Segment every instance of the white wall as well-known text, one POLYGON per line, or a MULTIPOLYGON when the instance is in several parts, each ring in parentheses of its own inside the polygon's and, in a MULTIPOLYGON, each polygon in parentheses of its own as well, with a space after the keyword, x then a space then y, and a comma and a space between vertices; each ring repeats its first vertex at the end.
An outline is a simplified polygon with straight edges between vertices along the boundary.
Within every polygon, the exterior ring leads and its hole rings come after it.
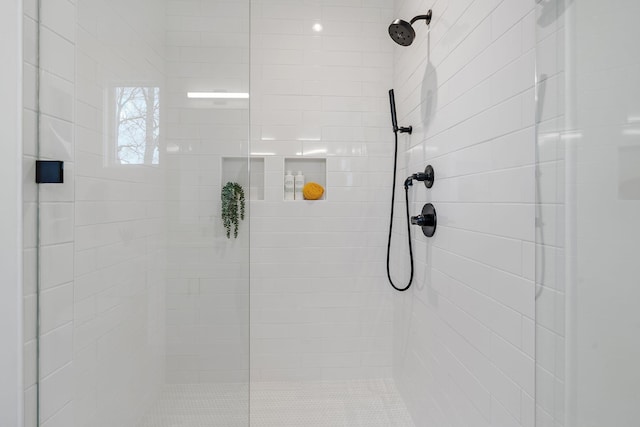
MULTIPOLYGON (((336 380, 391 376, 391 288, 386 282, 385 253, 392 166, 392 141, 387 96, 392 80, 392 43, 386 36, 385 27, 392 17, 392 1, 304 2, 285 0, 254 0, 252 6, 251 153, 265 159, 265 185, 264 200, 251 203, 251 381, 336 380), (283 201, 283 184, 286 158, 315 158, 321 170, 315 179, 326 179, 326 201, 283 201), (322 32, 314 31, 313 24, 322 24, 322 32)), ((301 170, 311 176, 314 167, 308 165, 301 170)))
POLYGON ((2 276, 0 291, 0 340, 3 344, 3 350, 0 354, 0 425, 11 427, 23 426, 22 377, 22 285, 21 199, 22 176, 21 169, 21 116, 22 22, 22 9, 21 0, 5 1, 0 6, 0 26, 3 30, 0 42, 0 50, 3 54, 3 66, 0 71, 0 137, 2 141, 5 164, 0 171, 0 203, 3 207, 0 216, 0 269, 2 276))
POLYGON ((634 19, 640 12, 640 3, 627 0, 607 2, 607 16, 601 16, 599 4, 588 1, 569 1, 557 6, 540 4, 537 10, 540 94, 545 94, 538 134, 539 146, 545 162, 541 166, 540 223, 544 225, 539 241, 541 249, 538 265, 540 289, 537 304, 537 340, 538 426, 590 427, 604 425, 627 427, 637 425, 639 416, 640 371, 637 363, 640 346, 638 339, 640 316, 637 311, 639 266, 638 261, 640 230, 636 221, 640 214, 640 125, 640 54, 636 46, 640 33, 634 19))
POLYGON ((74 106, 75 112, 75 205, 73 222, 75 267, 74 272, 73 398, 75 425, 111 426, 116 425, 134 425, 156 398, 164 381, 165 351, 166 217, 165 191, 166 165, 161 138, 158 164, 117 164, 113 158, 115 139, 115 90, 120 87, 159 87, 159 133, 163 137, 165 84, 164 63, 164 3, 152 0, 129 2, 81 0, 77 6, 76 73, 74 106))
MULTIPOLYGON (((433 2, 434 22, 430 33, 417 23, 418 38, 412 47, 396 48, 383 29, 396 16, 406 19, 425 12, 425 2, 410 0, 392 3, 364 2, 325 6, 282 0, 255 0, 252 4, 252 153, 266 159, 264 200, 251 201, 252 253, 252 372, 254 380, 335 379, 389 376, 393 372, 418 425, 459 426, 531 426, 533 422, 533 261, 534 253, 533 118, 534 13, 532 0, 440 0, 433 2), (412 191, 412 213, 417 213, 426 200, 435 202, 441 220, 436 238, 427 242, 415 229, 416 280, 412 292, 394 295, 387 283, 384 268, 392 147, 386 90, 395 85, 401 125, 413 124, 415 135, 402 138, 400 180, 430 163, 436 168, 437 182, 431 192, 418 185, 412 191), (284 159, 301 157, 300 153, 327 161, 327 200, 315 202, 282 202, 284 159), (315 22, 323 24, 322 34, 312 31, 315 22)), ((73 221, 63 235, 51 236, 52 266, 60 272, 50 290, 73 289, 73 353, 44 352, 43 361, 63 385, 44 391, 43 410, 52 425, 128 425, 152 398, 162 374, 163 281, 161 240, 164 173, 147 167, 134 171, 110 170, 104 157, 105 93, 115 85, 163 81, 162 31, 157 26, 166 12, 143 1, 138 8, 117 14, 110 2, 79 1, 80 32, 77 42, 65 20, 45 22, 46 40, 74 57, 50 63, 43 84, 71 97, 71 104, 49 105, 51 120, 65 130, 73 117, 75 142, 54 146, 49 156, 68 155, 72 192, 43 195, 52 208, 66 209, 74 200, 73 221), (118 272, 135 272, 139 282, 105 280, 118 272), (134 349, 133 363, 126 365, 118 351, 134 349), (69 260, 69 253, 78 260, 70 271, 55 259, 69 260), (77 74, 67 68, 68 60, 77 61, 77 74), (75 381, 65 374, 72 365, 75 381), (138 33, 151 22, 151 32, 138 33)), ((180 148, 206 139, 185 134, 194 120, 203 133, 211 112, 177 109, 169 119, 180 148)), ((188 55, 196 51, 181 19, 172 49, 176 74, 189 71, 188 55)), ((191 293, 191 279, 208 280, 207 269, 187 271, 192 252, 180 253, 174 291, 191 293)), ((176 195, 203 190, 185 209, 214 209, 215 185, 191 185, 187 173, 184 186, 174 188, 176 195)), ((403 227, 396 226, 393 273, 401 279, 406 268, 403 227)), ((189 381, 222 377, 203 368, 184 377, 189 381)), ((206 226, 205 239, 220 233, 201 217, 193 224, 206 226)), ((186 88, 178 74, 170 83, 177 95, 186 88)), ((65 318, 50 331, 63 333, 71 319, 65 318)), ((184 155, 184 167, 189 168, 199 156, 184 155)), ((176 357, 171 363, 189 363, 192 359, 176 357)), ((76 10, 73 3, 63 0, 60 5, 76 10)), ((177 303, 198 299, 189 294, 177 303)), ((403 222, 400 202, 396 221, 403 222)), ((72 19, 74 12, 54 16, 72 19)), ((70 317, 68 299, 61 302, 70 317)))
POLYGON ((37 1, 32 0, 23 2, 23 120, 23 133, 22 158, 24 173, 24 180, 22 188, 23 204, 23 274, 24 316, 24 393, 25 407, 24 412, 25 426, 35 426, 37 422, 37 371, 38 367, 37 352, 37 302, 36 298, 38 270, 37 243, 38 220, 37 213, 38 186, 35 182, 34 165, 38 157, 37 134, 38 127, 37 118, 37 81, 38 75, 36 71, 38 64, 37 48, 38 42, 38 12, 37 1))
POLYGON ((165 270, 164 174, 162 166, 116 166, 109 154, 113 149, 114 89, 123 86, 163 86, 164 10, 156 1, 114 6, 111 2, 58 0, 42 3, 39 17, 36 1, 25 2, 25 135, 24 139, 25 183, 25 329, 27 426, 36 426, 36 367, 39 362, 40 382, 40 420, 42 426, 133 425, 155 398, 164 379, 164 298, 165 270), (65 183, 35 186, 33 166, 36 156, 65 161, 65 183), (40 276, 40 358, 36 361, 36 274, 40 276), (40 39, 40 64, 37 59, 38 22, 40 39), (38 81, 40 86, 39 101, 35 89, 38 81))
POLYGON ((249 100, 213 101, 187 98, 187 92, 208 92, 212 91, 249 92, 249 1, 198 0, 189 2, 170 1, 166 12, 167 116, 167 185, 169 224, 169 279, 167 289, 167 381, 171 383, 248 382, 249 378, 249 239, 248 218, 242 223, 238 238, 227 239, 220 215, 220 192, 227 180, 241 183, 245 189, 248 209, 249 198, 247 157, 248 151, 249 100), (233 171, 223 158, 235 158, 233 171))
POLYGON ((38 410, 36 381, 40 380, 40 424, 52 425, 72 423, 73 346, 73 233, 72 229, 74 178, 72 134, 74 83, 75 76, 74 63, 75 5, 65 0, 51 8, 52 3, 45 3, 40 11, 36 1, 25 2, 24 28, 25 39, 24 122, 25 133, 23 148, 25 176, 24 190, 25 323, 25 420, 27 426, 36 426, 38 410), (35 161, 39 158, 65 161, 65 184, 35 184, 35 161), (40 318, 38 318, 37 291, 39 284, 41 292, 40 318), (38 36, 43 50, 38 62, 38 36), (36 341, 40 338, 40 356, 38 359, 36 341), (39 98, 36 89, 39 85, 39 98))
POLYGON ((543 2, 536 6, 536 18, 537 94, 538 98, 537 117, 537 185, 536 280, 536 414, 536 426, 565 426, 566 405, 565 392, 566 385, 572 384, 566 362, 571 353, 565 341, 567 322, 567 281, 572 275, 571 249, 575 244, 575 237, 570 238, 573 221, 569 219, 571 212, 567 208, 574 198, 575 186, 575 172, 565 166, 573 163, 572 144, 581 140, 572 138, 577 135, 571 122, 571 101, 565 105, 565 101, 572 98, 567 70, 572 54, 572 45, 565 42, 571 38, 573 14, 572 2, 566 2, 561 5, 543 2))
MULTIPOLYGON (((535 57, 533 0, 471 0, 429 1, 405 0, 396 2, 395 15, 406 20, 433 8, 434 19, 429 33, 422 23, 416 23, 417 38, 412 46, 395 50, 395 84, 400 124, 414 126, 413 136, 401 138, 406 149, 400 179, 432 163, 436 173, 436 183, 430 191, 420 185, 412 188, 412 214, 419 212, 424 202, 434 202, 439 220, 436 236, 428 241, 415 229, 416 281, 411 292, 395 296, 395 377, 417 425, 458 426, 533 426, 534 388, 534 94, 533 90, 535 57)), ((395 246, 405 245, 403 236, 397 235, 395 246)), ((401 268, 405 260, 396 260, 396 268, 401 268)))

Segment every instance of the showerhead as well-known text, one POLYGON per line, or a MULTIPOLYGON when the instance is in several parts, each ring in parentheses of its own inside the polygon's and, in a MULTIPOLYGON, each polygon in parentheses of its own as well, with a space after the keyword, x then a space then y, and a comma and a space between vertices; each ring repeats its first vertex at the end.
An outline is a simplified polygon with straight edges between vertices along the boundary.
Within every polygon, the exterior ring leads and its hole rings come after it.
POLYGON ((389 27, 388 31, 391 38, 397 43, 402 46, 408 46, 412 44, 416 35, 412 25, 419 20, 425 20, 427 25, 430 24, 432 17, 432 12, 430 9, 426 15, 420 15, 415 17, 409 22, 399 19, 394 20, 389 27))
POLYGON ((410 23, 400 19, 395 19, 389 27, 389 34, 393 40, 397 43, 402 46, 410 46, 415 38, 415 31, 410 23))

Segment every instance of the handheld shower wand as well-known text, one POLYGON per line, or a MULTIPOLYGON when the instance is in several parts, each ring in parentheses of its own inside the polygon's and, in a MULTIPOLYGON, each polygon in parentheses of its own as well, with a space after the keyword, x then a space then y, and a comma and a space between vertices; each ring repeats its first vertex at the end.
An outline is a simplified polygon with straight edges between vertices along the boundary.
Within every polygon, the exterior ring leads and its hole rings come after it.
POLYGON ((407 223, 407 230, 410 259, 410 276, 408 284, 403 287, 396 286, 391 278, 390 269, 390 253, 395 203, 395 193, 397 169, 398 145, 398 133, 412 133, 412 126, 406 127, 398 127, 397 120, 394 92, 392 88, 389 92, 390 107, 393 130, 395 138, 394 164, 390 219, 386 261, 387 275, 389 282, 394 289, 398 291, 403 292, 409 289, 412 283, 414 274, 414 264, 411 237, 411 226, 409 210, 409 199, 408 192, 410 184, 406 181, 404 186, 405 192, 405 200, 407 223))
POLYGON ((389 90, 390 107, 392 123, 393 128, 393 132, 397 134, 398 132, 403 133, 407 133, 412 134, 412 126, 404 127, 398 127, 397 122, 397 118, 395 102, 394 89, 389 90))

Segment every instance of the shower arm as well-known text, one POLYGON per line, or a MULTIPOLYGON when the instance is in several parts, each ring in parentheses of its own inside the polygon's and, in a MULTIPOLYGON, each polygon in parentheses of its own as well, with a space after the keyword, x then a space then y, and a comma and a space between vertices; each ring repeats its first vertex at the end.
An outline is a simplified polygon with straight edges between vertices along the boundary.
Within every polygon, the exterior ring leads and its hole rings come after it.
POLYGON ((404 185, 405 190, 412 186, 414 180, 424 183, 427 188, 432 188, 435 180, 435 173, 433 167, 430 165, 428 165, 423 172, 417 172, 406 178, 404 185))
POLYGON ((426 25, 428 25, 431 23, 432 17, 432 12, 430 9, 429 12, 425 15, 419 15, 410 20, 410 24, 413 25, 416 21, 420 20, 424 20, 426 21, 426 25))

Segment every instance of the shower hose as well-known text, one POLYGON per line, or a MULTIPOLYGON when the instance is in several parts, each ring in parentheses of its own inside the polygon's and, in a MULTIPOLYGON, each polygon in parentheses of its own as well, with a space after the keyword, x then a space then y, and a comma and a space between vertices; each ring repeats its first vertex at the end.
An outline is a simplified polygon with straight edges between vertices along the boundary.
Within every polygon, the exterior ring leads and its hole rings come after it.
POLYGON ((406 180, 404 186, 405 192, 405 201, 406 211, 407 229, 408 243, 410 259, 410 276, 408 284, 402 288, 395 285, 391 277, 390 270, 390 255, 395 203, 395 193, 397 169, 398 145, 398 131, 394 129, 395 139, 394 164, 393 177, 393 182, 391 202, 391 210, 390 219, 386 261, 387 275, 389 282, 394 289, 400 292, 408 291, 412 283, 414 274, 414 262, 412 248, 409 212, 409 198, 408 193, 409 185, 406 180))

